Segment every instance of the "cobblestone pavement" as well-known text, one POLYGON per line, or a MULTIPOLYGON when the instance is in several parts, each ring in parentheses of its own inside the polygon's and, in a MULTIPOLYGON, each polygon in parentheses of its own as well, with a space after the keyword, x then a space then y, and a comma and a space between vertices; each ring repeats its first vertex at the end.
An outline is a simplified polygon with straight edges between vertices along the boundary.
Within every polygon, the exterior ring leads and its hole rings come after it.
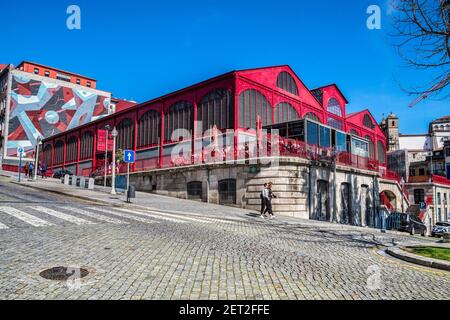
POLYGON ((382 234, 374 230, 280 217, 270 221, 252 216, 244 210, 215 206, 214 212, 204 212, 204 204, 160 197, 162 202, 153 210, 100 205, 17 186, 0 179, 0 299, 450 299, 450 273, 404 263, 378 253, 377 246, 388 246, 409 241, 430 241, 406 235, 382 234), (42 270, 56 266, 83 267, 91 273, 80 281, 74 276, 64 282, 43 279, 38 275, 42 270))

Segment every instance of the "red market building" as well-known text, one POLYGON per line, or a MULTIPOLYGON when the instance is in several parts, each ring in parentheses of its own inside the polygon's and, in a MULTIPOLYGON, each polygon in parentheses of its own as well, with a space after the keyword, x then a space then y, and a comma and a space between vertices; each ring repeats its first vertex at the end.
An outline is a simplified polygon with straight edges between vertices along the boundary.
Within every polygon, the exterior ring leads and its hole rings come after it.
POLYGON ((41 158, 48 166, 50 172, 64 168, 78 175, 88 176, 104 167, 105 146, 99 143, 99 134, 107 125, 118 128, 117 149, 130 149, 136 151, 136 162, 130 170, 137 172, 176 166, 198 164, 196 159, 201 158, 202 163, 206 162, 202 149, 195 146, 206 135, 212 136, 210 128, 217 128, 216 135, 225 134, 226 130, 234 130, 233 158, 249 157, 248 141, 255 138, 258 120, 267 130, 280 129, 281 143, 281 155, 305 156, 305 147, 313 151, 313 155, 318 156, 327 150, 340 150, 337 160, 339 164, 380 172, 384 177, 388 175, 386 168, 386 137, 368 110, 352 113, 346 113, 347 99, 334 83, 310 91, 288 65, 230 72, 143 103, 129 106, 120 111, 89 123, 48 138, 43 141, 41 158), (175 147, 181 144, 191 150, 192 154, 181 162, 174 160, 171 156, 175 147), (297 141, 304 149, 291 149, 292 141, 297 141), (184 129, 182 134, 172 135, 178 129, 184 129), (298 135, 292 135, 296 128, 303 132, 298 135))

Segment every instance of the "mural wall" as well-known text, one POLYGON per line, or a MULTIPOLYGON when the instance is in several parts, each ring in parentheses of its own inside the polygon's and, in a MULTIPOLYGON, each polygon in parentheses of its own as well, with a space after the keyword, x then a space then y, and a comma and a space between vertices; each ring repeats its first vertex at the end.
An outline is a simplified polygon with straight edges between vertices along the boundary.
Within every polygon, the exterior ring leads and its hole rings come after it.
POLYGON ((102 96, 93 91, 63 86, 55 83, 35 80, 22 75, 15 74, 12 78, 11 99, 9 118, 8 140, 6 145, 7 151, 7 156, 13 157, 17 156, 17 147, 23 147, 28 157, 32 156, 38 137, 45 138, 65 131, 107 115, 110 102, 110 96, 102 96))

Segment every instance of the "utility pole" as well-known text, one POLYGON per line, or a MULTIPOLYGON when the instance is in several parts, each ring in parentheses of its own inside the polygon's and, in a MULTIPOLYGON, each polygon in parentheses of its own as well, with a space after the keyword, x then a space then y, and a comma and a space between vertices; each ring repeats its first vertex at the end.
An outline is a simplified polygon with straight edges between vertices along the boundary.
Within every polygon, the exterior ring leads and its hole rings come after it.
POLYGON ((37 179, 37 174, 39 163, 39 147, 41 143, 42 140, 41 137, 38 137, 37 140, 36 149, 35 164, 34 169, 33 180, 36 181, 37 179))

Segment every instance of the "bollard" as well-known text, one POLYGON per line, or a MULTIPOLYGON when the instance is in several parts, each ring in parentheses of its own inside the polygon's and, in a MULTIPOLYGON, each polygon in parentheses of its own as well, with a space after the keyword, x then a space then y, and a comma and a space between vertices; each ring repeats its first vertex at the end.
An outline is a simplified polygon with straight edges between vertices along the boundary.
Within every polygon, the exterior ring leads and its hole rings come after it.
POLYGON ((65 185, 69 185, 69 179, 70 177, 67 173, 64 177, 64 183, 65 185))
POLYGON ((130 199, 132 198, 135 198, 136 197, 135 194, 135 186, 130 185, 128 188, 127 195, 127 202, 131 203, 130 199))
POLYGON ((79 179, 79 184, 80 188, 86 188, 86 181, 85 177, 81 176, 79 179))
POLYGON ((77 176, 74 176, 74 174, 71 178, 71 185, 76 187, 77 185, 77 176))
POLYGON ((89 178, 88 183, 88 189, 90 190, 94 190, 95 181, 94 178, 89 178))

